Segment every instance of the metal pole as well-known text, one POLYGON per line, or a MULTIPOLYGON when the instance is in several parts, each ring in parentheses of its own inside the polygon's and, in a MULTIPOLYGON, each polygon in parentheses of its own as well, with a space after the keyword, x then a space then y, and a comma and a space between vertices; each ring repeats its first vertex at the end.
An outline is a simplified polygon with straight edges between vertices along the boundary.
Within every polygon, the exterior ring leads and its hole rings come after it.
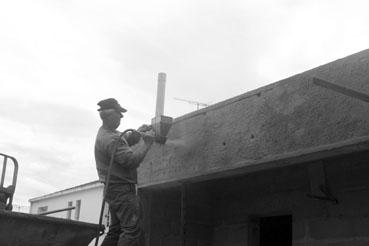
POLYGON ((151 236, 152 218, 151 220, 152 214, 152 203, 153 197, 152 192, 154 191, 148 190, 148 195, 147 193, 148 200, 146 208, 147 213, 146 216, 147 233, 147 237, 145 239, 145 245, 149 246, 150 244, 151 246, 151 236))
POLYGON ((7 157, 5 156, 4 158, 2 172, 0 184, 0 187, 3 187, 5 179, 5 175, 7 166, 7 157))
POLYGON ((186 186, 187 185, 183 184, 181 186, 181 210, 180 227, 180 246, 184 246, 186 245, 185 238, 185 226, 186 208, 186 186))
POLYGON ((13 175, 13 180, 12 184, 14 189, 14 191, 10 197, 9 196, 9 201, 8 203, 11 208, 12 206, 13 198, 16 186, 17 181, 18 169, 18 164, 17 160, 13 157, 9 157, 13 162, 14 166, 13 175))
POLYGON ((75 206, 71 206, 73 207, 69 207, 61 209, 54 210, 41 213, 37 214, 40 215, 46 215, 60 212, 72 210, 76 208, 75 206))

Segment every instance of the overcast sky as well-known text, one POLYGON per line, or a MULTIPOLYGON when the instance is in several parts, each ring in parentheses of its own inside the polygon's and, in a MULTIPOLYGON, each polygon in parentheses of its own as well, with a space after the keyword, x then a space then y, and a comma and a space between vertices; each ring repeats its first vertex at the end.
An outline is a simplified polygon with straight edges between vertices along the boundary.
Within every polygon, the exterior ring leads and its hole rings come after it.
POLYGON ((174 100, 173 97, 213 104, 359 51, 369 47, 369 18, 367 1, 311 0, 180 0, 131 1, 83 0, 78 1, 58 0, 7 1, 1 0, 0 8, 0 152, 14 156, 18 159, 20 167, 15 200, 16 204, 28 205, 28 199, 97 179, 93 154, 94 138, 100 123, 96 103, 103 98, 115 97, 128 111, 119 130, 149 123, 155 111, 156 78, 158 72, 167 72, 166 108, 165 115, 177 117, 195 110, 197 106, 174 100))

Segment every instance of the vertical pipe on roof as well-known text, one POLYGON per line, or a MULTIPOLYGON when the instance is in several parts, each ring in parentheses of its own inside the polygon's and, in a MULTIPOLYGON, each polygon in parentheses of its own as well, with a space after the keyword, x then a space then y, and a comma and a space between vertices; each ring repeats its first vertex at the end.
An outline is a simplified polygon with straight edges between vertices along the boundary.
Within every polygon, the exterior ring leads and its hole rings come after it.
POLYGON ((165 93, 166 75, 166 74, 161 72, 161 73, 158 74, 157 94, 156 103, 156 111, 155 116, 158 117, 159 117, 164 114, 164 109, 165 93))

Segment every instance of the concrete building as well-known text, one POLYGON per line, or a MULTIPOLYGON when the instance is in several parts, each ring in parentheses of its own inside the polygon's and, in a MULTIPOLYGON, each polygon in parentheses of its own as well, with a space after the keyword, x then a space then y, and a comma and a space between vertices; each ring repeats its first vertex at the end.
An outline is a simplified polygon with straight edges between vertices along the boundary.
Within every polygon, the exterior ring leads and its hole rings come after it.
POLYGON ((369 245, 369 104, 365 102, 313 84, 313 78, 318 77, 336 84, 369 94, 369 49, 361 52, 216 104, 175 119, 165 145, 154 144, 139 171, 139 190, 144 204, 146 245, 155 246, 191 245, 238 246, 242 245, 255 246, 283 245, 306 246, 354 246, 369 245))
MULTIPOLYGON (((47 215, 53 217, 69 219, 98 224, 102 199, 103 185, 98 181, 95 181, 77 186, 42 196, 30 199, 30 214, 37 214, 72 207, 76 207, 71 210, 54 213, 47 215)), ((108 211, 106 206, 103 223, 107 225, 108 211)))

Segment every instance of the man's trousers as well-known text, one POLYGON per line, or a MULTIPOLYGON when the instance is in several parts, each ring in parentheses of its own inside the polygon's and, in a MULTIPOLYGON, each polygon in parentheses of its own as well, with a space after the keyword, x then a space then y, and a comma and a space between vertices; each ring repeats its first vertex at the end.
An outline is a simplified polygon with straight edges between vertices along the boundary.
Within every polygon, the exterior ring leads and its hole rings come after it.
POLYGON ((101 246, 138 246, 141 233, 140 224, 141 216, 140 207, 140 203, 139 198, 136 193, 136 188, 134 184, 109 184, 108 189, 106 192, 105 201, 109 204, 109 208, 111 216, 111 221, 108 232, 101 246))

